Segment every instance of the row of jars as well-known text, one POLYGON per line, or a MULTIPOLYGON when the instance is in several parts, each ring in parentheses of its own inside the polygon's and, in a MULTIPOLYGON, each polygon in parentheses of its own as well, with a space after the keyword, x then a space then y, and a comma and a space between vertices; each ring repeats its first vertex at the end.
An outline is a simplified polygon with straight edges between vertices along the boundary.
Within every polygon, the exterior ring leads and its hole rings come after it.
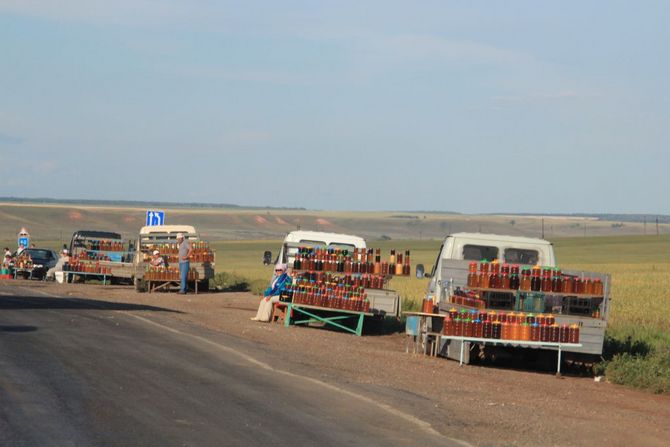
MULTIPOLYGON (((180 273, 178 268, 174 267, 162 267, 148 266, 144 274, 144 279, 148 281, 180 281, 180 273)), ((187 276, 187 281, 197 281, 199 278, 198 270, 190 269, 187 276)))
POLYGON ((579 343, 579 328, 577 324, 568 325, 529 323, 491 321, 487 320, 452 318, 447 315, 444 319, 443 334, 449 336, 458 336, 476 338, 542 342, 561 343, 579 343))
POLYGON ((496 262, 481 262, 478 267, 476 262, 470 262, 467 283, 469 288, 514 290, 543 292, 547 293, 580 294, 600 296, 604 296, 604 287, 600 278, 585 278, 569 275, 565 275, 557 268, 542 267, 536 266, 532 268, 526 267, 520 270, 518 265, 501 264, 496 262))
POLYGON ((499 322, 524 323, 532 324, 537 323, 541 325, 553 325, 555 322, 555 316, 551 314, 545 314, 541 313, 537 314, 522 312, 510 312, 490 310, 489 311, 472 309, 458 309, 452 306, 448 312, 449 317, 453 319, 458 318, 484 321, 499 322))
POLYGON ((316 272, 310 271, 299 273, 296 277, 296 283, 301 282, 306 282, 347 285, 356 288, 383 289, 385 285, 386 281, 384 277, 377 275, 366 274, 362 275, 351 275, 349 274, 341 275, 323 272, 316 272))
POLYGON ((295 255, 292 267, 295 270, 322 271, 345 273, 368 273, 386 276, 390 275, 403 276, 409 276, 411 272, 410 255, 409 250, 405 251, 404 257, 399 251, 396 256, 396 250, 392 250, 387 261, 381 261, 381 249, 357 249, 352 254, 348 250, 332 249, 308 248, 301 247, 295 255))
POLYGON ((111 268, 106 266, 102 266, 96 263, 96 264, 84 262, 85 263, 75 262, 73 263, 64 263, 63 267, 63 271, 70 272, 87 273, 91 273, 104 274, 106 275, 111 274, 111 268))
POLYGON ((79 254, 78 258, 81 260, 94 261, 109 261, 110 257, 107 255, 103 253, 99 253, 92 251, 83 251, 83 252, 79 254))
POLYGON ((320 307, 347 310, 361 312, 369 312, 370 308, 370 304, 366 293, 361 289, 346 290, 338 288, 330 288, 295 286, 291 286, 284 292, 287 299, 291 299, 293 303, 310 305, 320 307))
POLYGON ((125 246, 124 242, 120 241, 106 240, 87 240, 84 245, 87 250, 102 251, 106 251, 121 252, 125 251, 125 246))

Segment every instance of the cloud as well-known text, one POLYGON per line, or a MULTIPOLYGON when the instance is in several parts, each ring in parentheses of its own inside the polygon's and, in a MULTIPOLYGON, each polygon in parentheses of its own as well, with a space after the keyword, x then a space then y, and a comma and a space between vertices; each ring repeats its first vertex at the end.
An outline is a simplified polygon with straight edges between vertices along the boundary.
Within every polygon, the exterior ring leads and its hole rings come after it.
POLYGON ((53 173, 57 171, 59 167, 59 163, 55 160, 43 160, 36 165, 35 170, 39 173, 44 174, 48 174, 53 173))
POLYGON ((271 69, 267 70, 255 69, 254 70, 198 66, 192 66, 190 67, 166 68, 164 71, 183 76, 188 77, 204 79, 217 79, 231 81, 255 83, 262 83, 284 85, 292 85, 303 84, 309 81, 307 77, 296 73, 271 69))
POLYGON ((472 41, 447 39, 439 36, 418 34, 404 34, 392 36, 372 35, 368 42, 370 48, 381 53, 404 59, 417 60, 442 61, 483 64, 500 64, 523 63, 532 61, 531 56, 519 51, 506 49, 487 44, 472 41))
POLYGON ((543 93, 535 93, 523 95, 509 95, 495 96, 491 98, 493 101, 501 103, 519 103, 538 102, 575 99, 595 96, 591 94, 585 94, 572 90, 564 90, 560 91, 543 93))
POLYGON ((0 144, 12 144, 14 145, 23 143, 23 139, 9 134, 3 133, 0 132, 0 144))
POLYGON ((167 23, 175 23, 196 10, 191 2, 183 0, 71 0, 64 1, 52 0, 0 0, 0 12, 9 13, 32 17, 38 17, 55 20, 90 22, 103 24, 128 25, 134 26, 167 23))

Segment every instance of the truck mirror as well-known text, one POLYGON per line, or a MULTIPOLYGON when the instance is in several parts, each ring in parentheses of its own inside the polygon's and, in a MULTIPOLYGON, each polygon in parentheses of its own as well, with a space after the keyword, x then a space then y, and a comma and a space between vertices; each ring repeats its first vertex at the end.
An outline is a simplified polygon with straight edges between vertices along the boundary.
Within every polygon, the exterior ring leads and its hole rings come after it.
POLYGON ((425 276, 425 269, 423 264, 417 264, 416 267, 416 278, 419 279, 423 279, 425 276))
POLYGON ((263 257, 263 264, 266 265, 270 265, 272 262, 272 252, 268 250, 269 251, 265 251, 263 257))

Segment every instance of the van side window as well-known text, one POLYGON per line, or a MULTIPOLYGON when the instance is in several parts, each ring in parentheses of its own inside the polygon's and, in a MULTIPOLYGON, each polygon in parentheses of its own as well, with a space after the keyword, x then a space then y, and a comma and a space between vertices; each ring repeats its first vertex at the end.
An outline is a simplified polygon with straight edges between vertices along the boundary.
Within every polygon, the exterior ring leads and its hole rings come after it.
POLYGON ((539 259, 539 254, 537 250, 523 249, 510 248, 505 250, 504 258, 506 263, 536 265, 539 259))
POLYGON ((485 259, 490 261, 498 258, 498 248, 491 246, 469 245, 463 245, 463 259, 466 260, 476 261, 480 261, 485 259))

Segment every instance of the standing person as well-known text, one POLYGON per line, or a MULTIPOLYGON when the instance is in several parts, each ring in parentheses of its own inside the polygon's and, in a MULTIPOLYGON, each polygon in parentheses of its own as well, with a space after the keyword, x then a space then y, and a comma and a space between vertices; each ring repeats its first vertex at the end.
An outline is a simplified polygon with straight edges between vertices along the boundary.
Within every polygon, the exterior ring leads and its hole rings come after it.
POLYGON ((69 251, 67 249, 63 249, 57 262, 54 267, 50 268, 47 272, 45 279, 51 280, 55 280, 55 273, 63 271, 64 264, 69 263, 70 261, 69 251))
POLYGON ((287 285, 291 284, 292 278, 287 273, 287 265, 279 263, 275 267, 275 273, 269 287, 265 290, 264 295, 259 304, 257 315, 250 320, 257 321, 269 322, 271 317, 274 303, 279 302, 280 295, 287 285))
POLYGON ((180 294, 187 294, 187 285, 188 273, 190 268, 190 264, 189 260, 192 253, 192 248, 188 240, 184 237, 183 233, 177 233, 178 253, 179 260, 180 282, 180 294))

